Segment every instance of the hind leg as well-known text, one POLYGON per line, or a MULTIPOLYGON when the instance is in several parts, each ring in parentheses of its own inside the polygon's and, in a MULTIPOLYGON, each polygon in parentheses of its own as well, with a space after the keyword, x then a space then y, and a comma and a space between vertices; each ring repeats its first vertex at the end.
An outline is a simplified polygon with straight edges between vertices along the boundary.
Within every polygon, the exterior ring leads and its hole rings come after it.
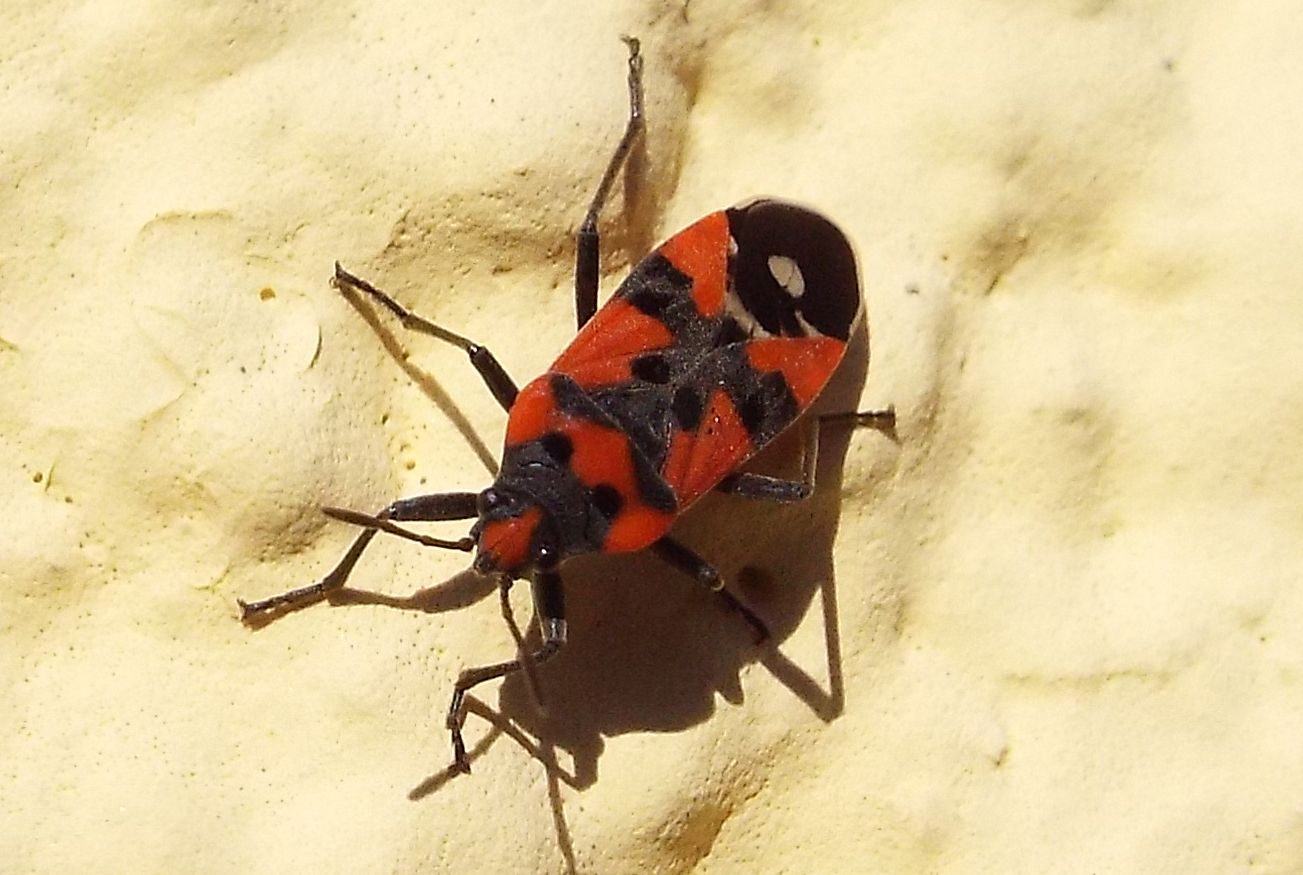
POLYGON ((812 419, 807 427, 802 466, 803 475, 800 481, 747 472, 737 472, 726 477, 715 487, 718 491, 743 497, 787 503, 801 501, 813 494, 820 432, 825 427, 835 425, 867 426, 878 429, 889 435, 894 434, 895 418, 894 408, 889 407, 885 410, 829 414, 812 419))

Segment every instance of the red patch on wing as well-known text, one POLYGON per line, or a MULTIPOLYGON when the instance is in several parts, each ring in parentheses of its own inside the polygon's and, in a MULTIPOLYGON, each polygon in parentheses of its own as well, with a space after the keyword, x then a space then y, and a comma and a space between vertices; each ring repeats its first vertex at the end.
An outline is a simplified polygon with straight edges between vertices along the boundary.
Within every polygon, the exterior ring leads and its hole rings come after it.
POLYGON ((664 257, 679 271, 693 280, 692 296, 698 310, 707 317, 717 316, 722 312, 727 278, 727 262, 730 234, 726 215, 722 210, 708 215, 676 234, 659 247, 657 252, 664 257))
POLYGON ((824 337, 810 338, 777 338, 754 340, 747 343, 745 349, 749 362, 758 372, 780 372, 788 384, 802 409, 807 407, 824 387, 843 356, 846 344, 839 339, 824 337))
POLYGON ((710 397, 696 433, 678 432, 673 435, 661 475, 674 490, 682 508, 710 489, 753 453, 755 449, 731 399, 723 388, 717 388, 710 397))
POLYGON ((519 516, 495 520, 486 524, 480 533, 478 545, 480 553, 491 557, 495 568, 509 573, 526 565, 530 557, 529 549, 534 531, 543 517, 541 508, 530 506, 519 516))
POLYGON ((630 380, 632 376, 630 369, 633 359, 646 352, 665 348, 674 342, 673 335, 663 322, 644 313, 620 298, 612 298, 598 311, 551 366, 550 370, 567 374, 582 387, 591 388, 616 384, 630 380))
POLYGON ((692 453, 697 437, 696 433, 679 430, 673 430, 669 447, 661 472, 662 478, 674 489, 682 504, 685 498, 683 485, 686 479, 692 460, 692 453))

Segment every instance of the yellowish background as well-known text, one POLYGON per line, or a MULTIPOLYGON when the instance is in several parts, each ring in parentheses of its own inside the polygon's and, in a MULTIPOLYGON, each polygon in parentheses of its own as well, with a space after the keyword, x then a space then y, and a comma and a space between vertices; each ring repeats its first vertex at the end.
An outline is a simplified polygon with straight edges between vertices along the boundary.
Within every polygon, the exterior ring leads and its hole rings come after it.
MULTIPOLYGON (((1075 0, 562 2, 14 3, 0 14, 0 520, 0 872, 436 872, 1296 873, 1303 870, 1303 452, 1303 8, 1296 3, 1075 0), (379 541, 355 577, 364 605, 313 608, 252 633, 236 621, 234 603, 312 580, 333 562, 352 533, 316 513, 322 503, 374 509, 400 494, 486 486, 504 419, 457 351, 364 322, 325 282, 337 257, 424 313, 491 345, 519 379, 541 371, 572 331, 570 235, 624 120, 623 32, 644 39, 650 131, 636 183, 608 214, 607 287, 656 240, 708 211, 762 192, 813 203, 838 221, 858 245, 872 325, 872 366, 860 346, 826 403, 897 407, 899 442, 869 431, 827 442, 818 497, 805 507, 772 509, 712 497, 685 521, 684 537, 718 562, 776 627, 775 651, 749 649, 745 629, 690 584, 647 558, 582 560, 569 566, 573 646, 543 672, 544 720, 519 682, 483 691, 484 703, 519 724, 516 740, 473 715, 474 776, 443 784, 445 699, 458 668, 511 654, 493 596, 450 555, 379 541), (411 350, 405 369, 382 338, 411 350)), ((791 468, 790 444, 768 461, 791 468)))

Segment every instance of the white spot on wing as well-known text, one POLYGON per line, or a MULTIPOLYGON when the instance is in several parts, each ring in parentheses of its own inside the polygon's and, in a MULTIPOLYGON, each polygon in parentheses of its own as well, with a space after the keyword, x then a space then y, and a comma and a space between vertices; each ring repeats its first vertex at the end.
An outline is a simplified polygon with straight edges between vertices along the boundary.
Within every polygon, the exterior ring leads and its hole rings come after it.
POLYGON ((781 288, 794 299, 799 299, 805 292, 804 278, 797 263, 789 257, 777 255, 770 255, 767 260, 768 269, 781 288))
POLYGON ((773 336, 762 328, 755 318, 741 301, 735 289, 730 287, 725 297, 724 313, 735 320, 748 339, 773 336))

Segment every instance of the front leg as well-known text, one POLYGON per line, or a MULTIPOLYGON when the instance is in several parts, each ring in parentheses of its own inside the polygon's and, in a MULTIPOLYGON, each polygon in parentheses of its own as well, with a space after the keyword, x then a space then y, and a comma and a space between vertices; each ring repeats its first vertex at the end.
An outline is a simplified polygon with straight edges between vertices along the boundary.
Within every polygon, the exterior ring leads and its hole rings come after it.
POLYGON ((332 284, 341 290, 348 289, 364 294, 383 306, 399 318, 405 328, 433 337, 456 346, 464 351, 494 397, 505 410, 509 411, 518 393, 517 386, 489 349, 438 325, 410 311, 387 294, 370 283, 350 273, 336 263, 332 284))
MULTIPOLYGON (((532 582, 535 610, 542 638, 540 646, 525 658, 538 666, 556 654, 566 641, 567 633, 564 597, 561 576, 555 571, 539 571, 532 582)), ((522 669, 522 657, 514 660, 463 670, 457 679, 446 717, 446 727, 450 731, 454 757, 450 771, 469 774, 470 766, 462 733, 466 714, 464 700, 467 692, 479 684, 511 674, 522 669)), ((513 580, 503 575, 499 587, 503 614, 509 626, 514 627, 508 595, 513 580)))

